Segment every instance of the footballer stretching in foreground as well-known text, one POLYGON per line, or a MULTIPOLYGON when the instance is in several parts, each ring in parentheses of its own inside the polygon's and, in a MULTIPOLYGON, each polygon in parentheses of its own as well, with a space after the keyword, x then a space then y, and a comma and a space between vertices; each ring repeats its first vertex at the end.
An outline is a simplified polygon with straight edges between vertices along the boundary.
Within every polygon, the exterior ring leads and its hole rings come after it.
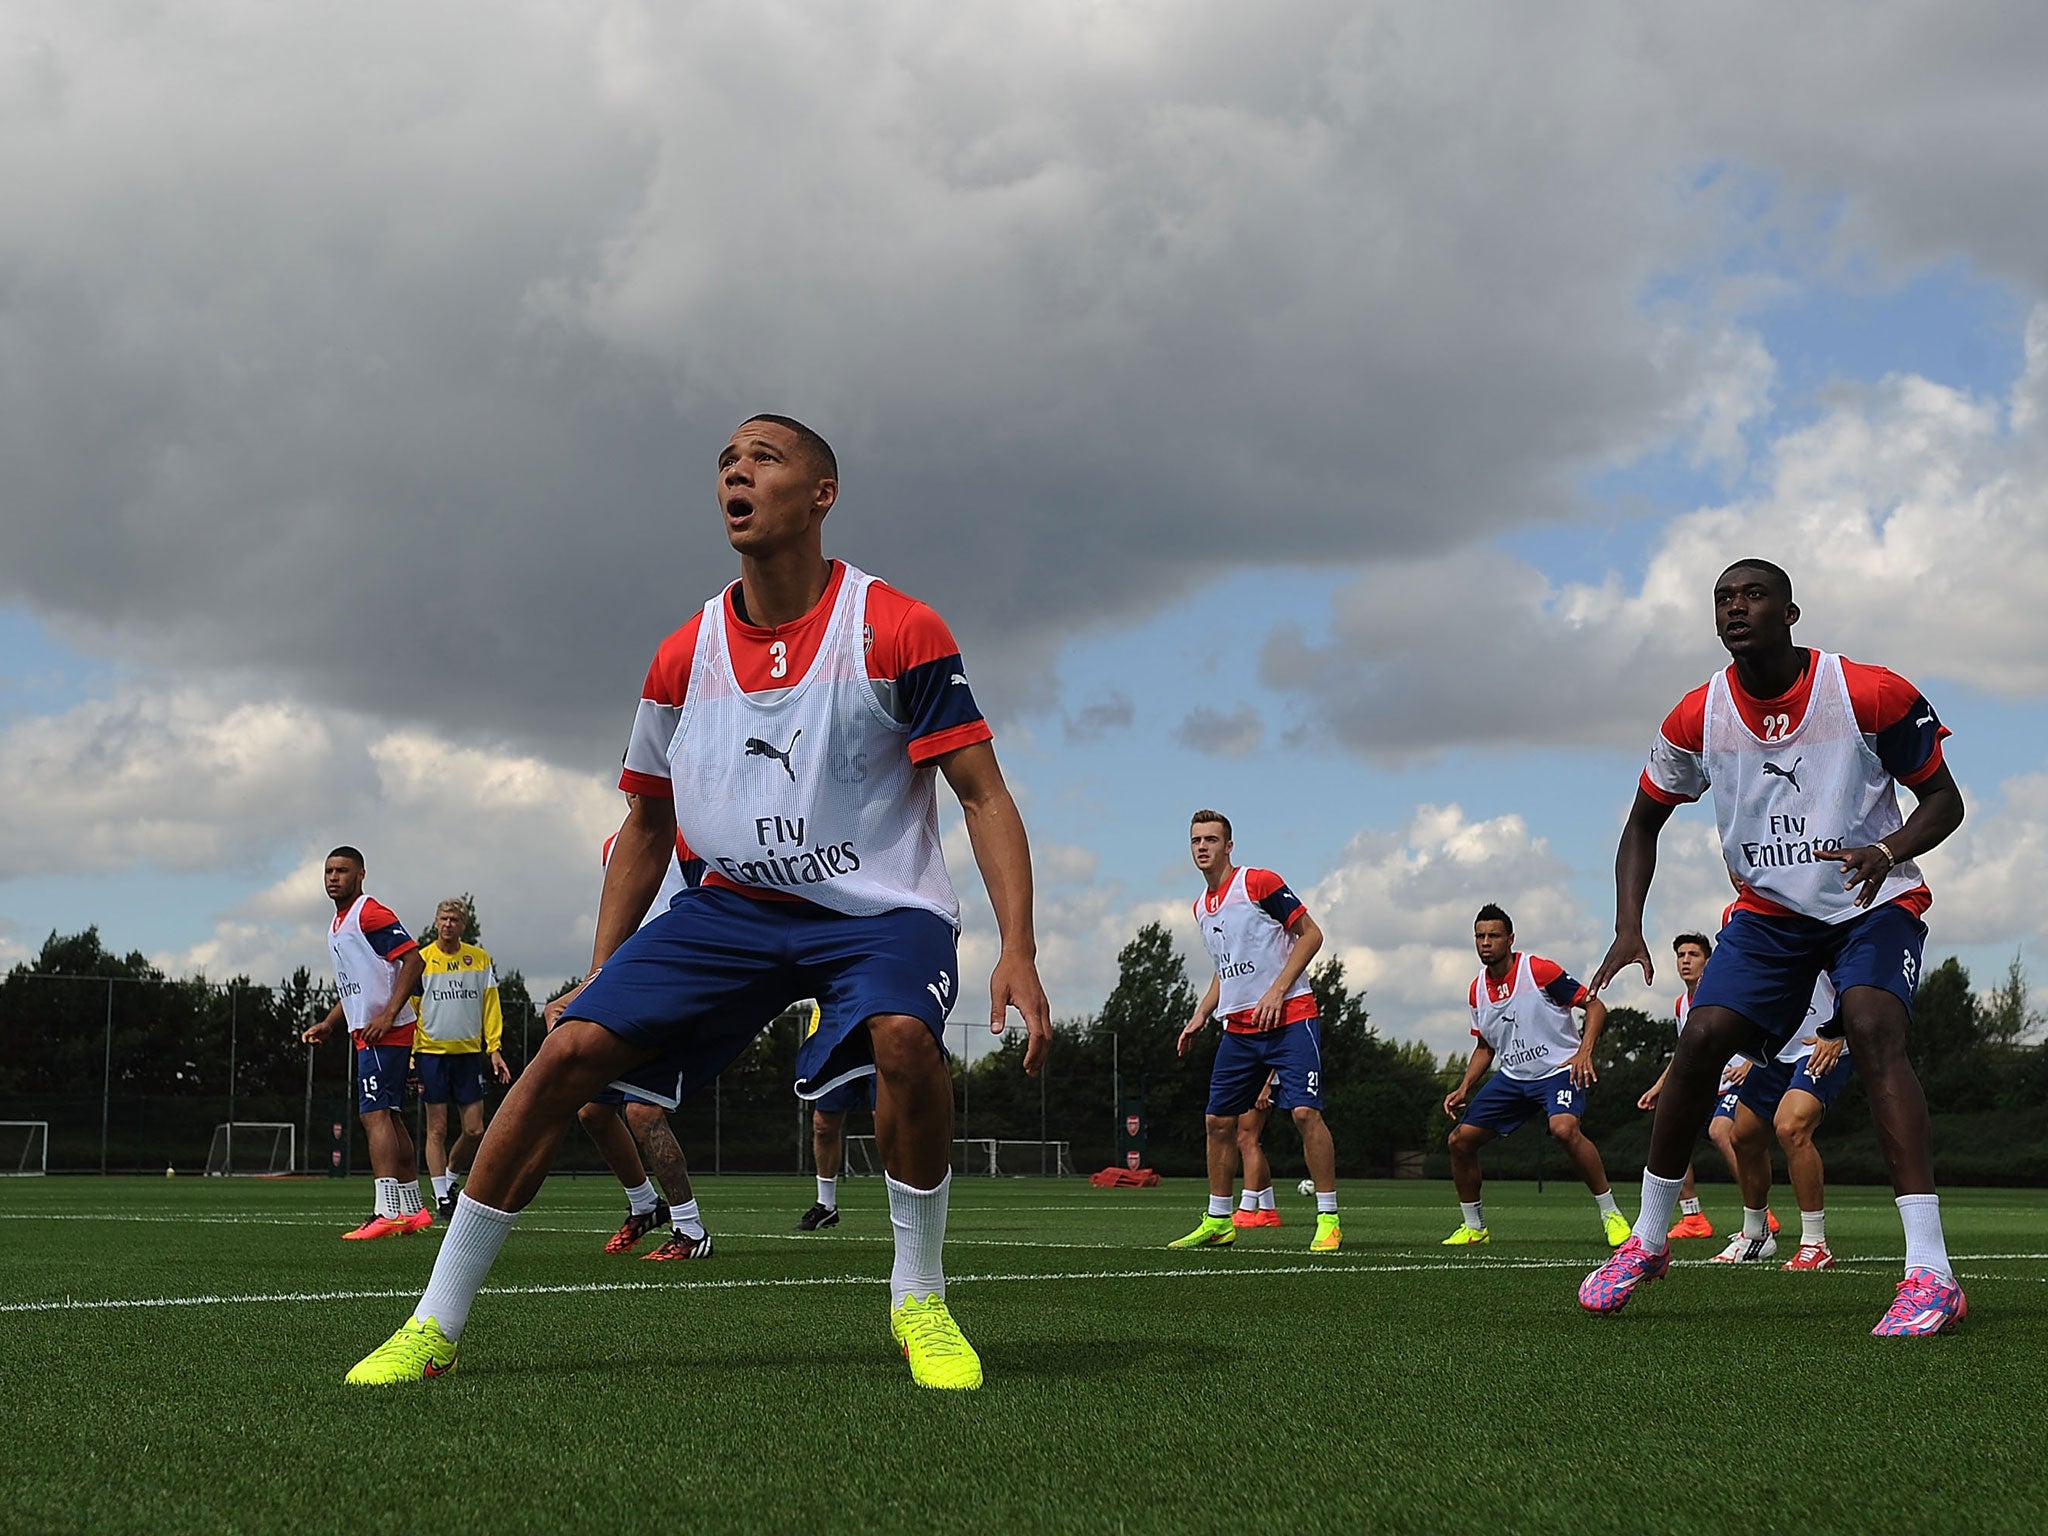
POLYGON ((745 420, 718 456, 716 500, 741 576, 659 646, 643 688, 619 786, 635 798, 606 868, 589 978, 547 1008, 551 1031, 488 1129, 425 1291, 410 1320, 348 1374, 355 1384, 412 1382, 450 1369, 473 1302, 519 1212, 535 1197, 580 1106, 611 1082, 670 1106, 706 1086, 787 1006, 817 996, 823 1022, 798 1051, 799 1093, 812 1098, 865 1075, 877 1078, 876 1123, 896 1244, 887 1325, 922 1387, 978 1388, 982 1364, 947 1307, 943 1259, 954 1123, 954 1087, 942 1040, 958 989, 958 903, 941 852, 935 779, 942 773, 957 796, 1000 932, 1001 950, 990 980, 992 1030, 1016 1007, 1027 1024, 1026 1072, 1038 1072, 1051 1038, 1048 1003, 1036 970, 1029 843, 950 632, 934 610, 821 553, 823 525, 840 491, 833 451, 805 425, 782 416, 745 420), (677 833, 705 862, 704 880, 639 926, 677 850, 677 833))
POLYGON ((1641 924, 1660 832, 1676 806, 1712 791, 1725 860, 1742 891, 1697 989, 1655 1113, 1641 1212, 1629 1240, 1579 1287, 1580 1305, 1598 1314, 1619 1311, 1641 1284, 1663 1278, 1669 1266, 1668 1231, 1692 1141, 1713 1099, 1723 1064, 1733 1052, 1774 1055, 1804 1026, 1817 979, 1826 972, 1838 990, 1842 1024, 1866 1082, 1873 1120, 1891 1172, 1906 1239, 1905 1275, 1873 1334, 1910 1337, 1950 1331, 1965 1315, 1965 1300, 1947 1255, 1934 1183, 1929 1118, 1924 1094, 1906 1054, 1905 1036, 1927 929, 1920 918, 1932 899, 1912 859, 1940 844, 1962 823, 1964 804, 1942 754, 1943 727, 1917 688, 1889 671, 1793 643, 1798 612, 1788 574, 1767 560, 1742 560, 1721 574, 1712 593, 1716 630, 1733 662, 1674 708, 1650 754, 1617 852, 1617 935, 1593 982, 1596 992, 1632 963, 1653 979, 1641 924), (1911 818, 1901 817, 1895 787, 1902 782, 1918 796, 1911 818))

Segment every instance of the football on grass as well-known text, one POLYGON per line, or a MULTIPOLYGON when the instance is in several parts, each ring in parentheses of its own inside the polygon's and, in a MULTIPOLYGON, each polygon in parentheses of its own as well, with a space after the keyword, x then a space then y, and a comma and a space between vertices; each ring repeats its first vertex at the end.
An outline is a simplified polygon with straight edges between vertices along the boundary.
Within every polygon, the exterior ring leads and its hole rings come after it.
POLYGON ((1312 1179, 1304 1178, 1298 1184, 1299 1193, 1305 1196, 1312 1196, 1317 1192, 1312 1179))

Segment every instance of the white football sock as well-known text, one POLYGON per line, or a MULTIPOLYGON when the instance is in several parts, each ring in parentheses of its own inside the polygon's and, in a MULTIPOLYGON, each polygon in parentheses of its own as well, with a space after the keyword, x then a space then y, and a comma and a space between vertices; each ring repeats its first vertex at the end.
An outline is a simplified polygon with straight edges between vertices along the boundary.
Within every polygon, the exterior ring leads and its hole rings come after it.
POLYGON ((1641 1209, 1632 1233, 1649 1253, 1662 1253, 1668 1250, 1668 1234, 1676 1204, 1684 1183, 1683 1175, 1676 1178, 1663 1178, 1644 1168, 1641 1209))
POLYGON ((1261 1208, 1260 1192, 1247 1187, 1242 1191, 1239 1201, 1239 1208, 1245 1211, 1255 1211, 1261 1208))
POLYGON ((1316 1195, 1318 1214, 1336 1214, 1338 1209, 1337 1196, 1336 1191, 1318 1191, 1316 1195))
POLYGON ((1908 1271, 1918 1268, 1932 1270, 1950 1284, 1955 1283, 1941 1223, 1938 1194, 1901 1195, 1895 1199, 1905 1228, 1906 1251, 1905 1267, 1908 1271))
POLYGON ((922 1191, 885 1176, 894 1240, 894 1259, 890 1284, 892 1308, 913 1294, 921 1298, 945 1295, 943 1252, 951 1178, 950 1170, 936 1188, 922 1191))
POLYGON ((439 1249, 428 1285, 413 1313, 415 1318, 434 1320, 449 1340, 458 1340, 476 1294, 484 1282, 516 1218, 516 1213, 502 1211, 482 1204, 462 1193, 439 1249))
POLYGON ((1684 1216, 1702 1215, 1701 1200, 1697 1197, 1681 1198, 1679 1206, 1680 1213, 1684 1216))
POLYGON ((452 1174, 446 1174, 439 1176, 432 1176, 432 1182, 437 1201, 446 1199, 454 1187, 456 1177, 452 1174))
POLYGON ((1231 1197, 1227 1195, 1212 1195, 1208 1197, 1207 1215, 1212 1218, 1226 1218, 1231 1215, 1232 1208, 1231 1197))
POLYGON ((1743 1210, 1743 1220, 1742 1235, 1750 1239, 1758 1239, 1767 1236, 1768 1208, 1749 1208, 1745 1206, 1743 1210))
POLYGON ((1463 1224, 1472 1230, 1485 1230, 1485 1222, 1482 1200, 1471 1202, 1459 1202, 1463 1224))
POLYGON ((1802 1245, 1826 1245, 1826 1219, 1825 1210, 1806 1211, 1802 1209, 1801 1213, 1802 1227, 1802 1245))
POLYGON ((1605 1193, 1595 1196, 1596 1204, 1603 1217, 1608 1214, 1619 1214, 1618 1204, 1611 1189, 1605 1193))
POLYGON ((672 1207, 672 1229, 690 1238, 701 1240, 706 1234, 697 1200, 693 1198, 682 1205, 672 1207))
POLYGON ((410 1181, 401 1181, 398 1186, 398 1193, 401 1215, 410 1216, 418 1213, 423 1207, 422 1193, 417 1179, 410 1181))
POLYGON ((1277 1202, 1274 1189, 1270 1184, 1259 1192, 1259 1209, 1264 1210, 1277 1210, 1277 1202))
POLYGON ((377 1177, 374 1181, 374 1209, 377 1216, 395 1219, 403 1215, 399 1193, 399 1181, 394 1178, 377 1177))
POLYGON ((817 1203, 829 1210, 836 1210, 836 1176, 829 1178, 820 1176, 816 1178, 817 1196, 817 1203))
POLYGON ((625 1192, 629 1201, 630 1213, 634 1215, 650 1214, 657 1208, 658 1198, 652 1180, 644 1180, 640 1185, 626 1188, 625 1192))

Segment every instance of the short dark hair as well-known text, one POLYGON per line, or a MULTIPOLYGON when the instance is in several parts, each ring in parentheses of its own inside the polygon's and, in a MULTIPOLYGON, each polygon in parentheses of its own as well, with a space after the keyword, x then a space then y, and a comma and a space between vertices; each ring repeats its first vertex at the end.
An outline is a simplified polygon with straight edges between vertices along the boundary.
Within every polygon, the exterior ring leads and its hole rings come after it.
POLYGON ((1474 919, 1474 927, 1483 922, 1496 921, 1505 925, 1508 933, 1512 936, 1515 930, 1512 919, 1506 911, 1497 904, 1490 902, 1480 908, 1474 919))
POLYGON ((339 857, 351 860, 361 867, 366 867, 366 862, 362 853, 359 849, 349 845, 341 845, 331 850, 326 858, 331 859, 339 857))
POLYGON ((1707 935, 1697 932, 1685 932, 1677 935, 1671 943, 1674 953, 1685 945, 1691 944, 1701 949, 1710 958, 1714 947, 1712 941, 1707 935))
POLYGON ((779 425, 793 433, 811 459, 813 468, 823 477, 837 480, 838 472, 835 452, 823 437, 803 422, 789 416, 770 413, 757 413, 747 418, 743 425, 753 422, 767 422, 779 425))
POLYGON ((1194 825, 1205 823, 1220 824, 1227 842, 1233 839, 1232 827, 1228 818, 1221 813, 1211 809, 1203 808, 1194 813, 1190 822, 1191 830, 1194 825))
POLYGON ((1759 558, 1744 558, 1731 563, 1726 570, 1747 569, 1759 571, 1770 577, 1782 601, 1789 605, 1792 601, 1793 590, 1791 577, 1783 568, 1771 561, 1759 558))

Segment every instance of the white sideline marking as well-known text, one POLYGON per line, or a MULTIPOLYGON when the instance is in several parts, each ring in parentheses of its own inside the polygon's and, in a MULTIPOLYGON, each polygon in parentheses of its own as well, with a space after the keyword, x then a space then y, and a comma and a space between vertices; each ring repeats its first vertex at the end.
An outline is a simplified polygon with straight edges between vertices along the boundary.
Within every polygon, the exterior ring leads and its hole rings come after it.
MULTIPOLYGON (((1349 1264, 1331 1261, 1256 1267, 1147 1269, 965 1274, 948 1277, 948 1284, 1018 1284, 1113 1280, 1262 1279, 1278 1275, 1473 1273, 1512 1271, 1585 1270, 1586 1259, 1488 1259, 1476 1261, 1460 1260, 1396 1263, 1349 1264)), ((419 1293, 411 1287, 131 1298, 77 1299, 0 1303, 0 1314, 180 1308, 213 1305, 302 1303, 413 1298, 419 1293)), ((843 1275, 808 1277, 766 1277, 664 1281, 615 1280, 566 1284, 485 1286, 480 1294, 510 1297, 647 1292, 725 1291, 846 1286, 878 1287, 886 1283, 879 1275, 843 1275)), ((1960 1255, 1957 1262, 2048 1261, 2048 1254, 1960 1255)), ((1705 1268, 1712 1260, 1678 1261, 1674 1267, 1705 1268)), ((1898 1264, 1900 1257, 1856 1261, 1869 1264, 1898 1264)))

